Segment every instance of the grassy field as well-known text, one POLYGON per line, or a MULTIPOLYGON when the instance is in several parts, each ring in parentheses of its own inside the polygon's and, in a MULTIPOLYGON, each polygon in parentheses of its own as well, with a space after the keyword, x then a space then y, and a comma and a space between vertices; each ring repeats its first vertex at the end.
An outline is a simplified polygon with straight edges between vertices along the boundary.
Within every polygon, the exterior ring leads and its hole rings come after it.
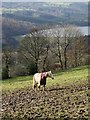
MULTIPOLYGON (((73 83, 74 85, 77 81, 79 83, 84 81, 87 80, 88 72, 88 66, 84 66, 80 67, 64 71, 65 72, 58 72, 54 74, 54 80, 53 80, 49 78, 47 78, 47 87, 50 86, 54 86, 52 85, 59 84, 61 86, 63 86, 68 85, 73 83)), ((2 90, 5 92, 10 91, 14 91, 19 89, 26 88, 30 86, 32 86, 32 80, 33 76, 19 76, 21 77, 10 78, 12 79, 7 79, 3 81, 2 82, 2 90)))

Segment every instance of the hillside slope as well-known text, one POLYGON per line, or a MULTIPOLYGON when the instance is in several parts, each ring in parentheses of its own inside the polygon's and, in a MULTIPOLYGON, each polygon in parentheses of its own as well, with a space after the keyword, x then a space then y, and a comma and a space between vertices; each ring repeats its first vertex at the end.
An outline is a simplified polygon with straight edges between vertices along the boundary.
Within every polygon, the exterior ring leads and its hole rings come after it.
MULTIPOLYGON (((58 84, 61 86, 64 86, 62 85, 66 86, 68 85, 80 83, 87 80, 88 78, 87 79, 88 73, 88 66, 82 66, 84 67, 80 67, 68 70, 64 72, 59 72, 54 74, 54 80, 53 80, 49 78, 47 78, 47 86, 52 86, 58 84)), ((17 77, 9 79, 3 80, 2 83, 2 90, 5 91, 11 91, 15 90, 14 91, 18 89, 25 88, 31 86, 32 86, 32 82, 33 76, 25 76, 21 77, 17 77)))

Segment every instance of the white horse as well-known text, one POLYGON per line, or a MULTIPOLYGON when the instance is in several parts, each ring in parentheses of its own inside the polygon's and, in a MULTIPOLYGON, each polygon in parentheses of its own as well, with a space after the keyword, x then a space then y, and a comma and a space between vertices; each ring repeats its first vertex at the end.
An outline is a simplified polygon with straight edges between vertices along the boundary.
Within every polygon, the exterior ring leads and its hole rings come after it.
POLYGON ((54 79, 54 77, 51 71, 46 72, 38 73, 34 74, 33 79, 33 87, 36 92, 36 89, 37 85, 40 90, 40 85, 43 85, 43 90, 45 90, 46 80, 47 77, 49 77, 53 79, 54 79))

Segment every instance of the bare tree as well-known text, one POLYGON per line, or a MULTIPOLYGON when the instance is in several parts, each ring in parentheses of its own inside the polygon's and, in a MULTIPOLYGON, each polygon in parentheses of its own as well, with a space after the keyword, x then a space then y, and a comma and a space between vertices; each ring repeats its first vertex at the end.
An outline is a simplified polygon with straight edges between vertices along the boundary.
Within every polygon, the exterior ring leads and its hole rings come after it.
POLYGON ((72 30, 72 26, 68 25, 66 25, 66 27, 65 25, 63 29, 64 29, 63 33, 64 31, 63 36, 63 44, 64 58, 64 68, 67 69, 67 50, 74 36, 73 36, 72 32, 75 32, 73 31, 72 30))
POLYGON ((43 54, 47 51, 47 47, 49 43, 45 36, 42 34, 42 31, 38 31, 37 29, 33 29, 30 34, 25 37, 21 42, 20 45, 20 51, 24 56, 27 60, 31 60, 35 62, 36 68, 36 72, 38 72, 38 65, 40 58, 41 55, 45 55, 43 54))
POLYGON ((58 61, 61 65, 60 66, 63 71, 63 64, 62 51, 62 30, 61 26, 58 30, 58 28, 54 28, 57 30, 53 33, 53 41, 51 47, 52 45, 52 49, 51 50, 54 55, 58 57, 59 61, 58 61))
POLYGON ((49 48, 49 44, 46 48, 46 52, 43 62, 43 71, 46 71, 45 66, 48 55, 49 48))
POLYGON ((73 46, 72 44, 73 50, 72 50, 74 57, 74 66, 76 67, 82 64, 83 64, 83 60, 85 59, 87 48, 86 41, 85 37, 81 35, 80 37, 80 33, 79 36, 75 38, 74 42, 73 40, 73 46))
MULTIPOLYGON (((63 31, 63 46, 62 47, 63 47, 63 52, 64 52, 64 68, 67 69, 67 62, 68 62, 68 58, 67 58, 68 50, 70 50, 73 42, 75 46, 77 43, 76 41, 79 37, 82 36, 82 34, 77 26, 67 25, 64 26, 64 31, 63 31)), ((75 60, 77 62, 76 58, 77 59, 77 55, 76 55, 77 54, 76 51, 75 52, 74 56, 75 56, 75 60)), ((73 51, 73 48, 72 48, 73 51)), ((76 49, 75 49, 76 50, 76 49)), ((72 53, 73 54, 73 53, 72 53)), ((76 63, 77 64, 77 63, 76 63)))
MULTIPOLYGON (((54 40, 53 44, 54 42, 53 49, 54 53, 58 56, 59 60, 59 61, 61 65, 62 70, 65 69, 67 69, 68 65, 67 66, 68 60, 68 50, 69 52, 72 48, 73 51, 73 47, 71 48, 73 42, 75 46, 77 44, 75 42, 78 37, 81 36, 81 33, 79 29, 78 28, 78 27, 71 25, 63 25, 65 26, 60 26, 60 28, 56 28, 56 32, 55 35, 54 40)), ((75 59, 76 63, 77 61, 76 58, 77 60, 77 55, 75 54, 77 54, 75 50, 74 53, 75 51, 74 57, 75 55, 75 59)))

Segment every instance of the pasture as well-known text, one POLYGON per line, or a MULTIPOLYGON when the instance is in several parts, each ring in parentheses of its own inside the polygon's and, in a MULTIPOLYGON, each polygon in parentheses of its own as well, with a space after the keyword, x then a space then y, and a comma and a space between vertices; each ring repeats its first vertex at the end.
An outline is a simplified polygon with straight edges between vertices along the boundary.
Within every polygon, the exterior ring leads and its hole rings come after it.
POLYGON ((26 118, 25 119, 31 118, 29 119, 37 119, 39 120, 41 118, 47 119, 52 118, 61 120, 66 119, 77 119, 81 120, 83 119, 88 120, 88 66, 84 66, 76 68, 68 70, 67 70, 63 72, 58 71, 58 72, 54 74, 54 80, 47 78, 47 80, 46 91, 42 91, 42 87, 41 86, 41 90, 36 92, 32 90, 32 77, 34 76, 25 76, 17 77, 9 79, 2 81, 2 119, 10 119, 8 118, 18 119, 22 118, 22 119, 26 118))

